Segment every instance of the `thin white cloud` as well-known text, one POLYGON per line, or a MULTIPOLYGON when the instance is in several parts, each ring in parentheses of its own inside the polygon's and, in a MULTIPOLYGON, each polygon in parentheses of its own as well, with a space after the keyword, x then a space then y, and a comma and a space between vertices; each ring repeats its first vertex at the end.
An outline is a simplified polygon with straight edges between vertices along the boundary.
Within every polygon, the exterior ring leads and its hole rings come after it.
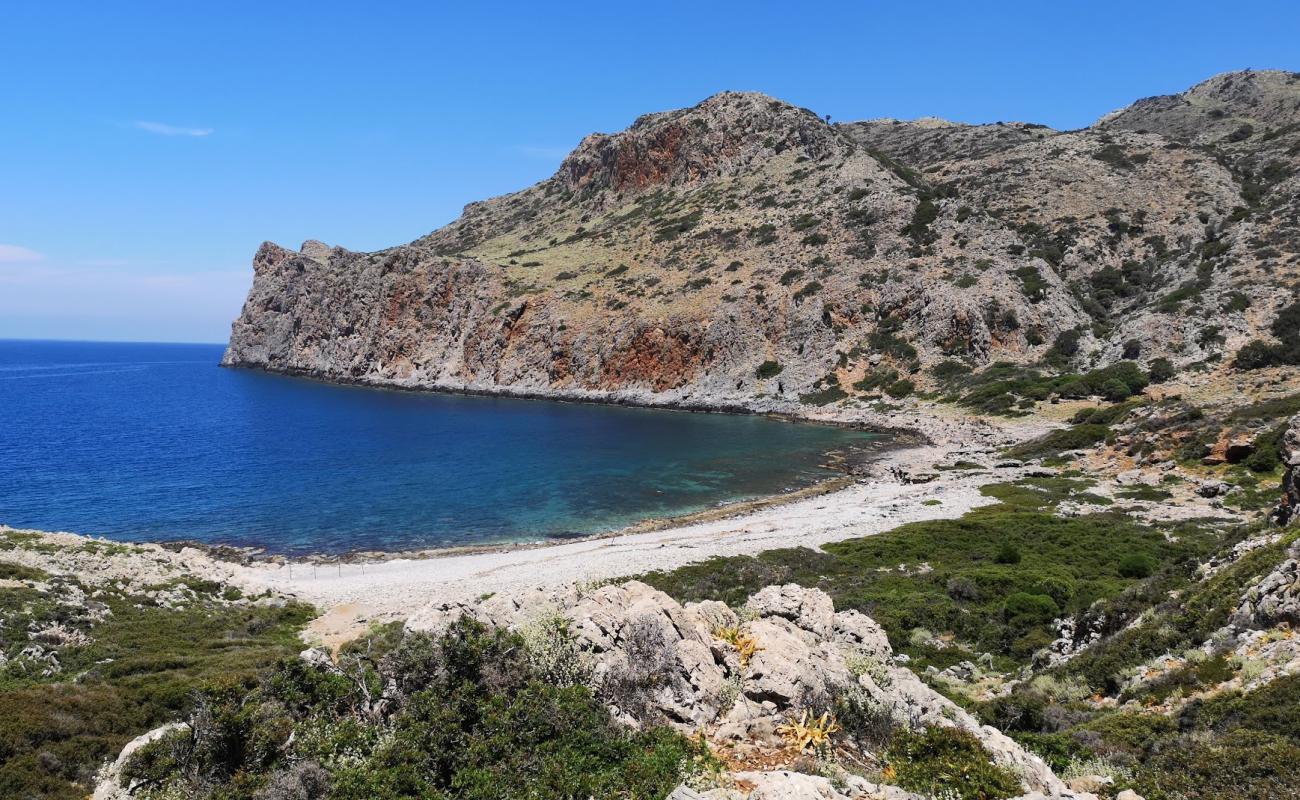
POLYGON ((532 157, 550 160, 560 160, 567 156, 570 152, 569 148, 526 145, 519 145, 514 148, 516 152, 532 157))
POLYGON ((178 126, 163 123, 148 121, 136 121, 132 124, 137 129, 154 134, 168 136, 206 137, 214 132, 212 128, 198 128, 178 126))
POLYGON ((43 263, 0 265, 0 338, 74 338, 170 341, 222 341, 228 336, 231 322, 238 314, 252 279, 248 268, 192 271, 167 265, 147 270, 97 267, 43 263))
POLYGON ((5 244, 0 244, 0 263, 29 263, 43 260, 45 257, 43 254, 21 246, 5 244))

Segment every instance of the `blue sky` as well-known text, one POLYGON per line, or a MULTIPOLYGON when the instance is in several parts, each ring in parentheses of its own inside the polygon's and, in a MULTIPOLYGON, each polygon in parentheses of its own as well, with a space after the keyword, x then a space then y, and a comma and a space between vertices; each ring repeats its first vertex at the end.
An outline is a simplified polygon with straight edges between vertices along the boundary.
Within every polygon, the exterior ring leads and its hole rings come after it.
POLYGON ((229 2, 68 2, 9 0, 0 12, 0 337, 223 341, 251 280, 250 256, 264 238, 293 246, 310 237, 356 249, 375 249, 411 240, 455 218, 464 203, 524 187, 551 174, 567 151, 589 132, 622 130, 640 113, 685 106, 724 89, 763 91, 839 120, 934 115, 967 122, 1023 120, 1076 128, 1139 97, 1179 91, 1217 72, 1246 68, 1300 69, 1300 4, 1293 2, 1043 2, 673 3, 229 2))

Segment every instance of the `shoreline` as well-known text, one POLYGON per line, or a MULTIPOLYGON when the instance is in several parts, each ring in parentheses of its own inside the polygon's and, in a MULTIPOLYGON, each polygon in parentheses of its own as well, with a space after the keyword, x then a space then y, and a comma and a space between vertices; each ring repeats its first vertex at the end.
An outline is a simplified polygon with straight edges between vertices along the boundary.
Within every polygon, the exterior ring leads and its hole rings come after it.
POLYGON ((217 368, 245 371, 309 381, 338 387, 437 395, 462 396, 618 407, 648 410, 763 417, 788 423, 813 424, 867 431, 892 436, 900 440, 910 439, 921 445, 933 443, 924 432, 915 427, 900 427, 884 422, 888 415, 879 415, 875 421, 868 422, 829 416, 809 415, 808 406, 783 398, 763 398, 763 403, 747 403, 740 401, 692 401, 665 393, 575 389, 525 389, 508 386, 478 386, 455 382, 433 383, 405 383, 395 380, 378 380, 340 375, 328 375, 302 368, 283 368, 249 362, 227 362, 224 356, 217 368))
POLYGON ((822 464, 822 468, 833 473, 803 486, 751 497, 721 502, 710 507, 674 514, 650 516, 635 522, 596 532, 547 536, 519 541, 422 547, 407 549, 362 549, 334 552, 283 553, 252 545, 237 545, 191 539, 163 539, 132 541, 80 534, 99 541, 135 545, 155 545, 173 552, 189 549, 206 553, 215 559, 243 564, 290 564, 319 565, 377 563, 399 559, 430 559, 484 553, 509 552, 615 538, 705 522, 730 519, 758 511, 837 492, 871 475, 873 467, 895 453, 919 446, 866 427, 846 426, 851 429, 880 434, 882 439, 831 448, 826 456, 850 452, 835 463, 822 464))
POLYGON ((1002 448, 1056 426, 1050 422, 976 419, 931 400, 916 398, 894 407, 857 405, 826 408, 785 403, 781 409, 718 404, 684 406, 677 398, 641 403, 637 397, 530 393, 511 390, 484 391, 466 387, 405 386, 356 380, 336 381, 310 374, 261 369, 261 373, 363 388, 628 406, 662 410, 760 415, 792 423, 811 423, 882 434, 882 438, 826 450, 843 472, 785 492, 731 502, 685 514, 650 518, 599 533, 534 541, 398 551, 357 551, 296 557, 249 548, 181 541, 134 543, 64 534, 44 534, 75 551, 94 541, 100 549, 122 546, 121 570, 166 568, 228 583, 254 595, 266 593, 310 603, 321 613, 304 635, 329 645, 357 636, 374 622, 402 620, 431 605, 468 601, 491 594, 520 595, 531 591, 623 579, 658 570, 667 570, 717 557, 752 555, 771 549, 820 546, 830 542, 873 535, 909 522, 955 517, 994 501, 978 491, 983 484, 1015 477, 1016 470, 992 469, 1002 448), (964 458, 985 462, 990 469, 977 473, 936 471, 936 465, 964 458))
POLYGON ((796 547, 818 548, 830 542, 879 534, 906 523, 959 517, 970 510, 996 501, 980 492, 981 485, 1012 477, 1019 471, 949 472, 924 482, 911 482, 888 476, 893 469, 924 470, 954 454, 955 449, 931 446, 896 449, 877 462, 882 474, 872 478, 847 478, 831 489, 709 519, 666 521, 653 529, 524 547, 440 554, 430 558, 401 556, 380 561, 262 564, 237 569, 234 578, 255 590, 269 590, 314 604, 322 613, 307 629, 309 639, 331 646, 361 634, 372 624, 406 619, 427 606, 471 601, 489 595, 520 596, 530 592, 623 579, 659 570, 668 570, 718 557, 755 555, 766 550, 796 547))

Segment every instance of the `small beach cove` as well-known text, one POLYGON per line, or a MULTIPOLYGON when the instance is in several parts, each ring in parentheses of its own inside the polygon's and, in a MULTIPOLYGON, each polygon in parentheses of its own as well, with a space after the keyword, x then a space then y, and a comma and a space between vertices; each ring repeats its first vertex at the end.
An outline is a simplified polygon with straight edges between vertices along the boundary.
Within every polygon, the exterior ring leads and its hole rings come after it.
POLYGON ((219 369, 220 346, 0 341, 0 378, 14 388, 0 442, 0 523, 20 528, 60 530, 123 541, 194 542, 206 547, 252 548, 268 556, 337 558, 356 553, 458 552, 577 540, 710 518, 837 487, 894 444, 894 437, 855 427, 799 423, 758 415, 718 414, 350 387, 253 371, 219 369))

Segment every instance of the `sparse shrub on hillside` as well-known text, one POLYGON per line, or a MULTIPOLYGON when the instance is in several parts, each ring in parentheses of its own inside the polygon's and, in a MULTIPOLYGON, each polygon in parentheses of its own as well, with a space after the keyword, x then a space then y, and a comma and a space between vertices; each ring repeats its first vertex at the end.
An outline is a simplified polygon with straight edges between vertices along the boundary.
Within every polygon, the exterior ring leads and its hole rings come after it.
POLYGON ((850 395, 837 384, 833 384, 822 389, 809 393, 800 395, 800 402, 809 405, 824 406, 845 399, 850 395))
POLYGON ((823 287, 821 283, 817 281, 813 281, 800 288, 791 298, 798 303, 820 292, 823 287))
MULTIPOLYGON (((461 619, 437 639, 418 633, 383 634, 379 642, 347 648, 334 670, 293 658, 251 690, 208 693, 190 719, 192 731, 175 733, 141 749, 127 764, 127 778, 163 795, 196 798, 259 797, 329 785, 329 797, 347 800, 398 797, 612 797, 659 800, 708 757, 702 747, 662 727, 634 732, 616 723, 603 703, 581 685, 559 686, 545 678, 554 660, 533 653, 526 639, 461 619)), ((664 670, 662 636, 636 651, 632 670, 660 672, 657 681, 671 680, 673 672, 664 670)), ((633 703, 636 694, 620 696, 633 703)), ((660 630, 651 622, 643 630, 660 630)))
POLYGON ((1156 567, 1149 555, 1143 554, 1133 554, 1124 557, 1119 563, 1117 570, 1122 577, 1131 578, 1145 578, 1150 576, 1156 567))
POLYGON ((1289 365, 1300 365, 1300 300, 1284 308, 1279 312, 1270 329, 1272 333, 1278 340, 1277 344, 1257 340, 1250 342, 1239 350, 1233 364, 1235 368, 1249 370, 1272 366, 1289 365))
POLYGON ((784 367, 779 362, 772 360, 766 360, 756 370, 756 377, 760 379, 767 379, 775 377, 783 371, 784 367))
POLYGON ((1083 330, 1075 328, 1060 332, 1054 340, 1052 345, 1044 356, 1044 360, 1049 363, 1061 365, 1068 365, 1078 353, 1083 330))
POLYGON ((885 757, 893 775, 886 773, 887 780, 911 791, 961 800, 997 800, 1022 794, 1019 779, 1011 770, 994 764, 990 755, 971 733, 956 728, 930 727, 918 732, 904 732, 897 735, 885 757))
POLYGON ((1156 384, 1164 383, 1172 379, 1176 374, 1175 370, 1171 362, 1167 358, 1159 357, 1151 361, 1148 366, 1148 375, 1151 383, 1156 384))
POLYGON ((1134 163, 1119 145, 1112 143, 1104 146, 1092 154, 1094 158, 1105 163, 1118 170, 1127 171, 1134 168, 1134 163))
POLYGON ((778 237, 776 233, 776 229, 774 225, 770 223, 765 223, 748 231, 749 237, 754 240, 756 244, 761 245, 771 244, 777 241, 778 237))
POLYGON ((792 221, 791 226, 794 231, 802 231, 817 227, 821 224, 821 220, 814 215, 805 213, 797 216, 792 221))
POLYGON ((1039 269, 1031 264, 1016 269, 1014 273, 1021 283, 1022 293, 1032 303, 1037 303, 1046 298, 1047 283, 1043 278, 1039 269))
POLYGON ((904 379, 890 383, 884 387, 885 393, 894 398, 899 399, 911 395, 915 389, 913 382, 909 380, 904 379))
POLYGON ((939 208, 928 195, 923 195, 915 208, 910 222, 902 229, 901 233, 911 238, 915 245, 923 245, 931 243, 936 235, 931 231, 930 226, 939 216, 939 208))
POLYGON ((1110 433, 1110 428, 1105 425, 1091 424, 1085 423, 1066 429, 1054 431, 1036 439, 1014 446, 1007 451, 1009 455, 1019 458, 1041 458, 1059 454, 1065 451, 1090 448, 1104 441, 1110 433))

